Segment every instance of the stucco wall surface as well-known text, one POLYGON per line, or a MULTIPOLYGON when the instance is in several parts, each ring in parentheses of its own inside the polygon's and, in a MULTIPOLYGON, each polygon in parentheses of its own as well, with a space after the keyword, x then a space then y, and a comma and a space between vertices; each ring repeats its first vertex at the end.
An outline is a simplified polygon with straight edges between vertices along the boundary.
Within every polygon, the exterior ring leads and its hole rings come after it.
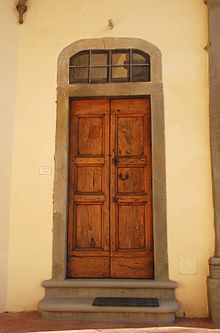
POLYGON ((7 294, 8 268, 8 254, 9 238, 10 216, 11 184, 12 161, 13 147, 14 119, 15 115, 16 95, 17 60, 17 24, 13 17, 14 1, 8 0, 10 1, 2 1, 0 5, 0 42, 1 46, 0 57, 0 134, 0 154, 1 158, 0 163, 0 227, 0 306, 0 312, 4 311, 7 294))
POLYGON ((17 1, 2 1, 0 13, 4 12, 4 21, 0 20, 0 37, 8 41, 14 40, 4 51, 0 65, 4 64, 5 76, 10 84, 6 90, 0 89, 0 102, 4 101, 5 109, 4 121, 0 123, 3 128, 5 144, 3 148, 5 175, 0 200, 8 200, 3 206, 4 217, 2 238, 3 252, 8 250, 8 257, 4 254, 1 258, 1 264, 8 261, 2 278, 4 289, 7 294, 4 310, 11 311, 33 310, 37 308, 37 303, 43 296, 44 291, 40 284, 43 280, 51 277, 52 255, 52 219, 53 175, 39 175, 39 166, 53 166, 56 113, 56 82, 57 58, 62 49, 75 41, 85 38, 118 37, 135 37, 144 39, 159 47, 162 53, 165 112, 165 134, 166 140, 168 251, 169 256, 170 278, 178 282, 177 297, 181 305, 181 314, 188 316, 207 316, 206 278, 208 274, 208 259, 213 253, 214 243, 209 144, 208 107, 207 53, 204 49, 207 42, 207 9, 202 0, 142 0, 130 1, 126 0, 96 1, 82 0, 78 2, 70 0, 61 1, 47 0, 29 0, 24 24, 19 26, 13 6, 17 1), (108 18, 114 21, 114 30, 107 29, 108 18))

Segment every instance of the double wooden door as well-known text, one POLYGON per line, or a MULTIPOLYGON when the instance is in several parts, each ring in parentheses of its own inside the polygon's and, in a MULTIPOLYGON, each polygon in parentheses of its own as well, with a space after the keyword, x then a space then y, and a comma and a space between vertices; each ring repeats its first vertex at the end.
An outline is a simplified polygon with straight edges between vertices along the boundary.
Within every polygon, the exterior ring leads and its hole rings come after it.
POLYGON ((70 154, 69 177, 69 209, 67 277, 101 277, 124 278, 153 278, 153 250, 151 170, 151 139, 150 100, 146 98, 139 99, 108 99, 86 100, 72 100, 70 106, 70 154))

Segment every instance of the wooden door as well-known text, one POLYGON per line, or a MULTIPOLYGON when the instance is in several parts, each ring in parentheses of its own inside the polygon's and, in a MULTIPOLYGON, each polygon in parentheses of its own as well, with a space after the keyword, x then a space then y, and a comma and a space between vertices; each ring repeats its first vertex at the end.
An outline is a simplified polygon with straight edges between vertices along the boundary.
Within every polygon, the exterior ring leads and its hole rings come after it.
POLYGON ((125 100, 111 100, 111 153, 114 157, 111 170, 111 196, 112 200, 111 209, 111 276, 117 278, 149 278, 153 277, 152 227, 151 204, 151 155, 150 144, 151 140, 150 121, 150 105, 149 100, 143 99, 129 99, 125 100))
POLYGON ((108 277, 110 273, 109 258, 110 254, 109 235, 109 114, 109 102, 106 100, 73 100, 71 104, 70 146, 70 153, 69 208, 68 243, 68 263, 67 268, 68 276, 73 277, 108 277))
POLYGON ((153 260, 151 178, 151 148, 150 99, 100 99, 98 100, 75 100, 71 102, 70 123, 70 158, 68 248, 67 277, 102 277, 125 278, 153 278, 153 260))

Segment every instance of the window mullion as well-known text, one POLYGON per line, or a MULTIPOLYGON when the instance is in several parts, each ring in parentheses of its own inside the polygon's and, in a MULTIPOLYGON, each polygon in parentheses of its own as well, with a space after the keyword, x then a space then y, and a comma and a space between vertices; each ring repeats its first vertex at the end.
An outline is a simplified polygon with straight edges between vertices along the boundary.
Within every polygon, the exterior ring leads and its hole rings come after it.
POLYGON ((132 49, 130 49, 129 52, 129 82, 132 82, 133 81, 132 74, 132 49))
POLYGON ((88 70, 88 82, 91 83, 91 55, 92 51, 90 49, 89 51, 89 55, 88 70))
POLYGON ((112 50, 109 50, 108 57, 108 81, 109 83, 112 82, 112 50))

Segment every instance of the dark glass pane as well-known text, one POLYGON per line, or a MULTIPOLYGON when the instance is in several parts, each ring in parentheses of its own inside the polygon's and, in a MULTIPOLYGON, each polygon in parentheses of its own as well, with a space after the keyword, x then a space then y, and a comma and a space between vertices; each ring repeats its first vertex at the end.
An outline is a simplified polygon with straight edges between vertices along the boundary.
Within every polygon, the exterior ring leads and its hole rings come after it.
POLYGON ((143 82, 150 81, 150 70, 149 66, 132 66, 132 82, 143 82))
POLYGON ((133 50, 132 53, 132 64, 148 64, 150 63, 150 59, 149 55, 140 51, 137 51, 133 50))
POLYGON ((77 54, 70 58, 70 66, 86 66, 84 67, 88 66, 89 62, 89 53, 88 51, 84 51, 82 52, 81 52, 77 54))
POLYGON ((125 66, 121 67, 112 67, 112 82, 129 82, 129 68, 128 66, 125 66))
POLYGON ((91 82, 107 82, 108 80, 108 71, 107 67, 91 67, 90 70, 90 78, 91 82))
POLYGON ((104 51, 102 52, 92 52, 91 55, 91 65, 94 66, 106 66, 108 63, 108 53, 104 51))
POLYGON ((70 83, 84 82, 88 82, 88 68, 70 68, 70 83))
POLYGON ((116 65, 121 66, 130 64, 129 63, 129 51, 112 51, 112 65, 116 65))

